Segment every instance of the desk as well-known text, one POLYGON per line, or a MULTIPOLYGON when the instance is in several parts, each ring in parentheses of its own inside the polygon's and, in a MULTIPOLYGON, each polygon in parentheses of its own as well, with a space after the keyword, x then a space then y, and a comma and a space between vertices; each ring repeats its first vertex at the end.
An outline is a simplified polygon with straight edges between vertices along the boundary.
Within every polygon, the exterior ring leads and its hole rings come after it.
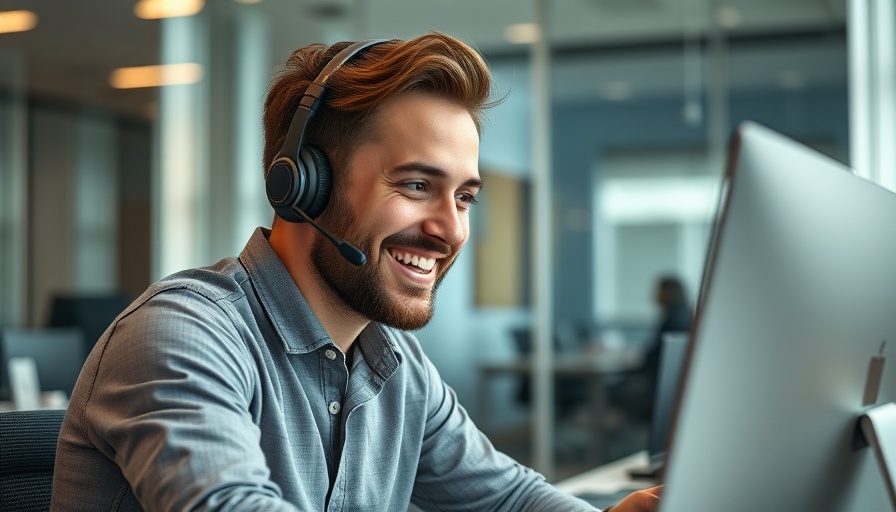
MULTIPOLYGON (((65 393, 60 391, 46 391, 41 393, 40 400, 40 404, 35 409, 66 409, 68 405, 68 399, 65 393)), ((15 402, 2 400, 4 401, 0 401, 0 412, 23 410, 29 410, 27 409, 22 409, 17 407, 15 402)))
POLYGON ((556 487, 570 494, 597 493, 613 493, 626 489, 634 490, 648 488, 657 485, 655 482, 647 480, 634 480, 629 477, 628 470, 632 468, 648 464, 648 455, 646 451, 641 451, 613 462, 606 464, 556 483, 556 487))
MULTIPOLYGON (((577 354, 559 354, 554 357, 554 376, 576 377, 586 381, 588 401, 588 424, 590 439, 588 450, 588 459, 597 463, 603 462, 605 456, 604 429, 603 419, 606 408, 606 395, 605 378, 611 376, 620 376, 640 367, 641 354, 637 352, 618 350, 592 350, 577 354)), ((479 367, 477 420, 481 429, 486 431, 490 425, 489 387, 493 378, 502 375, 530 376, 532 372, 532 360, 526 356, 511 360, 484 362, 479 367)))

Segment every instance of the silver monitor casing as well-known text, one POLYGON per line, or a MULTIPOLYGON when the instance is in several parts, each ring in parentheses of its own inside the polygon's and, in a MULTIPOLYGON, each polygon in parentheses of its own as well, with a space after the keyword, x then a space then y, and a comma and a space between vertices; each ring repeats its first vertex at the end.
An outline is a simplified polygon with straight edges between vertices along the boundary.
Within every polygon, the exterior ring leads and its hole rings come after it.
MULTIPOLYGON (((884 481, 870 449, 854 447, 858 418, 873 406, 862 404, 871 357, 877 355, 882 341, 889 340, 884 356, 896 359, 896 194, 858 177, 845 166, 758 125, 746 122, 737 128, 732 139, 726 179, 685 364, 682 390, 677 403, 660 512, 709 511, 890 511, 884 481)), ((896 360, 884 371, 877 404, 896 401, 896 360)))

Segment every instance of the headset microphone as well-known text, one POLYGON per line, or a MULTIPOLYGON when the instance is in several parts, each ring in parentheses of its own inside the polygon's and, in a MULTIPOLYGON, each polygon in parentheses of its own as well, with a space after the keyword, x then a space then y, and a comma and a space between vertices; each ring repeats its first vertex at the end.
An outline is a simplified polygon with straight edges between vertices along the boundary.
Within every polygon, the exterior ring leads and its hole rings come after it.
POLYGON ((333 243, 337 248, 340 254, 348 261, 356 266, 363 266, 366 262, 367 258, 364 252, 351 244, 337 237, 320 226, 303 211, 295 206, 291 206, 292 211, 298 215, 306 222, 316 229, 333 243))

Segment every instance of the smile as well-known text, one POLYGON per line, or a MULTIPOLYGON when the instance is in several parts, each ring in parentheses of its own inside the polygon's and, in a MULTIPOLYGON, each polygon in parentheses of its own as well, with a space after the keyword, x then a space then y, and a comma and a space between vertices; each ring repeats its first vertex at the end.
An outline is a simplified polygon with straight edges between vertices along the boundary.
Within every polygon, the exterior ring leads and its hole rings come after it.
POLYGON ((405 266, 412 267, 421 273, 429 273, 435 265, 436 260, 433 258, 427 258, 405 252, 400 252, 396 250, 390 249, 389 252, 394 259, 405 266))

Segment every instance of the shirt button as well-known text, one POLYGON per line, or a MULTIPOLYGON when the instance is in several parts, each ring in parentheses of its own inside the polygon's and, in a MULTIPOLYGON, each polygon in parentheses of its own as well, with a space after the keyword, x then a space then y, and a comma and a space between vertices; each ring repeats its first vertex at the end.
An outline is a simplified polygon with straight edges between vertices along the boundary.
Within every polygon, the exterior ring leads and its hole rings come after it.
POLYGON ((338 414, 341 409, 341 407, 340 403, 336 401, 332 401, 329 405, 329 412, 333 415, 334 415, 338 414))
POLYGON ((336 354, 333 350, 329 349, 325 351, 325 355, 328 359, 333 360, 336 358, 336 354))

